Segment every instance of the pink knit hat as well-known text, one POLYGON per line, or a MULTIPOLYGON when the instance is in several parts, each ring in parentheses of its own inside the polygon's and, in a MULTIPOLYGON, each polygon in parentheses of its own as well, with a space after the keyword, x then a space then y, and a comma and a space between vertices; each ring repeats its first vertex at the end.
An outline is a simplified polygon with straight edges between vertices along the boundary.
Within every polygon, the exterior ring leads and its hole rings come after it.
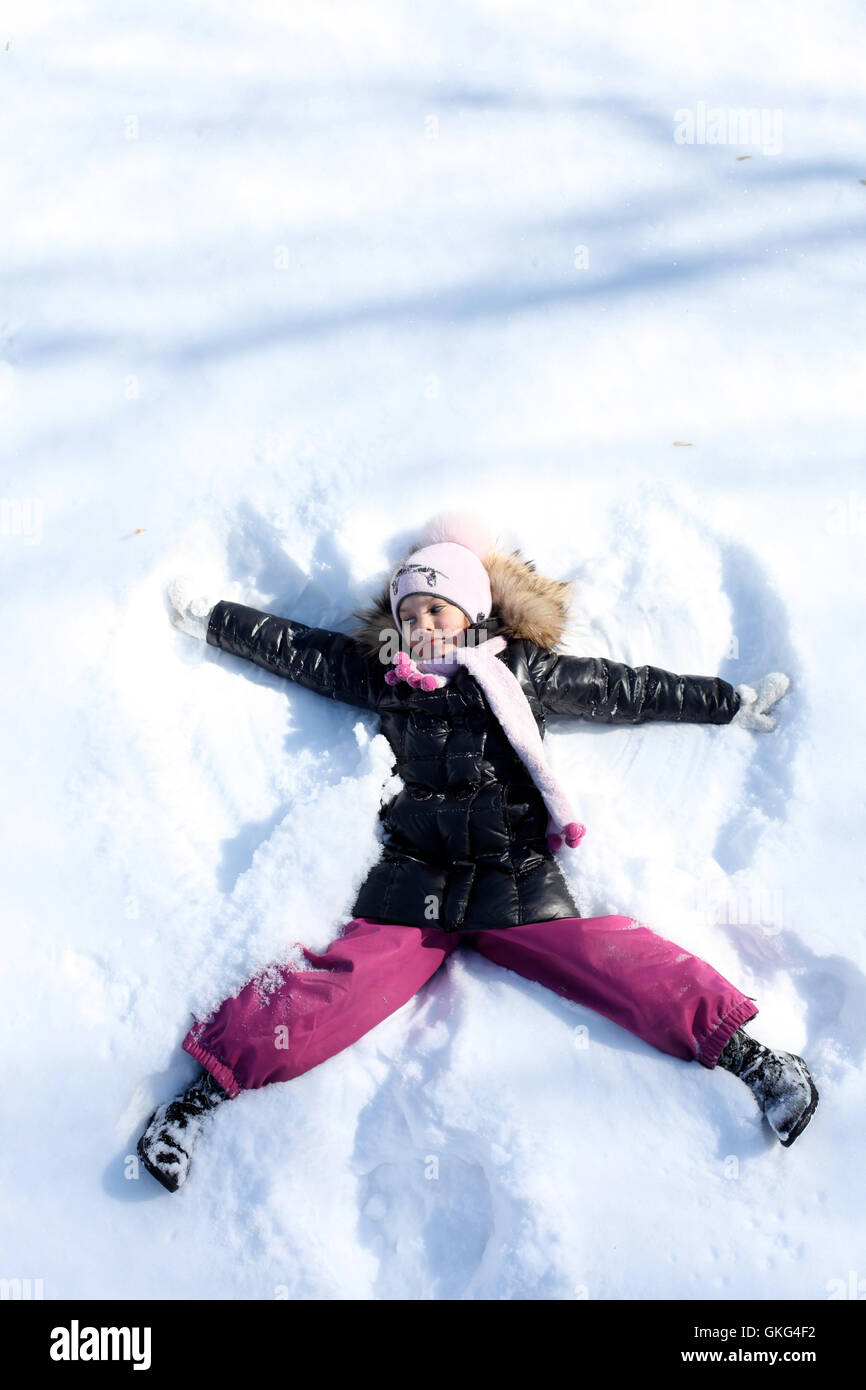
POLYGON ((471 625, 490 617, 492 600, 489 576, 482 557, 493 550, 493 538, 482 523, 461 513, 445 512, 435 516, 425 529, 423 537, 424 545, 395 570, 390 583, 391 606, 396 626, 400 627, 398 612, 401 600, 412 593, 439 597, 461 609, 471 625))

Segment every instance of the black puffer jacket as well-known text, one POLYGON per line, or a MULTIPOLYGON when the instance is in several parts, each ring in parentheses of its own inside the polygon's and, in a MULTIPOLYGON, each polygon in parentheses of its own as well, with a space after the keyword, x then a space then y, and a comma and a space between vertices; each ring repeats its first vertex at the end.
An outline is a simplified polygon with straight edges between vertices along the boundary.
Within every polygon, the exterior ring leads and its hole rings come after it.
MULTIPOLYGON (((443 687, 427 692, 383 680, 388 667, 357 638, 276 616, 236 603, 221 600, 211 612, 206 641, 324 696, 377 712, 405 787, 379 812, 384 825, 383 852, 359 890, 350 914, 453 931, 503 927, 579 914, 556 860, 546 846, 547 807, 524 765, 512 748, 479 685, 464 666, 443 687)), ((543 735, 546 715, 569 715, 619 723, 666 720, 720 724, 730 723, 740 703, 736 691, 722 678, 674 674, 652 666, 634 668, 606 659, 559 654, 524 638, 514 638, 496 659, 504 660, 520 682, 543 735)))

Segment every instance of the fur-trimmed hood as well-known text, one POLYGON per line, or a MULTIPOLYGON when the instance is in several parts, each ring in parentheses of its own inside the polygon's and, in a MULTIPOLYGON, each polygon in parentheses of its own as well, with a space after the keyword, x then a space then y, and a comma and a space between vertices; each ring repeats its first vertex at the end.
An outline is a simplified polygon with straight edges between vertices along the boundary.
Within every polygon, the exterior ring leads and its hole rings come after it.
MULTIPOLYGON (((483 561, 490 580, 493 615, 498 621, 495 631, 507 638, 524 638, 548 650, 556 650, 561 642, 568 619, 574 582, 550 579, 539 574, 533 562, 524 558, 518 549, 507 553, 492 549, 483 561)), ((390 573, 378 594, 369 605, 353 610, 353 616, 360 620, 352 635, 364 645, 371 654, 379 655, 383 630, 394 631, 389 591, 390 573)), ((404 556, 405 561, 421 544, 416 544, 404 556)))

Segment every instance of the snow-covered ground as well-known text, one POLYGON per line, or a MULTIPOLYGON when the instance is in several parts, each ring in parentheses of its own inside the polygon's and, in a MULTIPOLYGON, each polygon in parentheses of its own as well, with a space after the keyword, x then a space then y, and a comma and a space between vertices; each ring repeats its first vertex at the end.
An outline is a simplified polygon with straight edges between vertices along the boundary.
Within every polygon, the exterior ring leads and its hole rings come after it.
POLYGON ((854 5, 619 6, 537 0, 309 5, 201 3, 63 6, 27 1, 4 11, 0 36, 4 248, 0 310, 3 890, 2 1277, 42 1279, 45 1298, 432 1299, 823 1299, 866 1287, 862 1174, 866 992, 863 873, 864 351, 862 285, 866 203, 862 55, 866 18, 854 5), (751 682, 776 669, 792 677, 772 733, 668 724, 606 729, 557 720, 548 746, 590 831, 577 854, 561 856, 584 915, 627 912, 710 961, 760 1004, 752 1033, 807 1058, 822 1097, 809 1130, 785 1151, 737 1078, 664 1055, 600 1017, 463 949, 411 1002, 348 1050, 292 1082, 243 1095, 214 1114, 186 1187, 172 1197, 134 1166, 135 1141, 150 1111, 198 1070, 179 1045, 189 1025, 266 963, 333 939, 377 850, 376 813, 392 761, 373 715, 329 702, 177 632, 168 621, 164 582, 184 570, 210 594, 344 631, 417 525, 444 505, 481 508, 503 539, 578 588, 569 650, 751 682), (757 112, 755 130, 724 113, 757 112))

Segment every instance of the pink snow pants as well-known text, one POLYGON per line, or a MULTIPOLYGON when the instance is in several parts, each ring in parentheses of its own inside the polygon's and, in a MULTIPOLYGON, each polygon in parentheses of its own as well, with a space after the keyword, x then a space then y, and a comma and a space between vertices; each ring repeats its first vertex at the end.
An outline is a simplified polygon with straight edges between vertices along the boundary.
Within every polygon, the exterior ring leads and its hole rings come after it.
POLYGON ((459 944, 471 945, 491 960, 607 1017, 663 1052, 713 1069, 730 1035, 759 1012, 754 1002, 705 962, 628 916, 608 916, 593 918, 569 917, 505 928, 449 933, 435 926, 402 925, 373 918, 353 918, 321 955, 297 943, 314 969, 309 971, 273 966, 254 977, 205 1020, 195 1020, 181 1046, 211 1072, 228 1095, 297 1077, 346 1048, 406 1003, 425 984, 459 944))

